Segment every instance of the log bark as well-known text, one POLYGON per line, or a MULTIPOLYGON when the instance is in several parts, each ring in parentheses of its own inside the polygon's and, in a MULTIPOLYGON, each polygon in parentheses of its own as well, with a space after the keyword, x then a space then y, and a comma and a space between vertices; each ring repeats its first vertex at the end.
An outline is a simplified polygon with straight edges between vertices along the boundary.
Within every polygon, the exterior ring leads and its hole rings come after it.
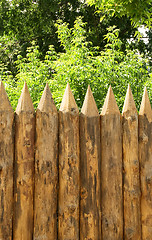
POLYGON ((35 184, 34 219, 34 240, 45 239, 53 240, 57 239, 57 195, 58 173, 58 113, 52 98, 48 85, 46 85, 45 89, 36 112, 36 143, 35 166, 35 184))
POLYGON ((82 240, 86 239, 95 240, 93 239, 100 240, 101 238, 101 204, 100 199, 101 201, 100 184, 100 118, 97 107, 92 94, 89 86, 87 92, 85 99, 81 112, 80 119, 80 162, 80 181, 81 189, 80 212, 80 239, 82 240))
POLYGON ((16 110, 15 125, 15 166, 14 189, 14 210, 13 233, 13 239, 18 240, 32 240, 33 236, 33 202, 34 180, 34 147, 35 125, 35 118, 33 105, 26 84, 25 84, 16 110))
POLYGON ((142 232, 142 239, 149 240, 152 238, 152 133, 152 111, 146 88, 145 88, 143 97, 139 114, 139 157, 140 165, 141 187, 141 212, 142 232))
POLYGON ((103 108, 101 115, 101 200, 102 222, 102 239, 104 240, 108 239, 119 240, 123 240, 123 211, 122 188, 122 133, 121 116, 116 102, 110 85, 108 92, 103 108))
POLYGON ((10 104, 2 82, 0 82, 0 94, 1 98, 0 105, 0 239, 3 240, 11 240, 12 238, 12 226, 13 206, 13 167, 14 149, 13 128, 14 113, 12 108, 10 104))
POLYGON ((124 193, 124 239, 141 240, 141 232, 140 209, 140 186, 139 171, 138 148, 138 116, 136 108, 131 91, 130 86, 128 88, 124 105, 123 112, 122 117, 123 115, 123 159, 124 179, 124 183, 123 187, 124 193))
POLYGON ((59 113, 59 215, 58 236, 59 240, 79 240, 79 192, 80 188, 79 171, 79 112, 75 102, 74 98, 70 89, 69 84, 68 84, 62 101, 59 113))

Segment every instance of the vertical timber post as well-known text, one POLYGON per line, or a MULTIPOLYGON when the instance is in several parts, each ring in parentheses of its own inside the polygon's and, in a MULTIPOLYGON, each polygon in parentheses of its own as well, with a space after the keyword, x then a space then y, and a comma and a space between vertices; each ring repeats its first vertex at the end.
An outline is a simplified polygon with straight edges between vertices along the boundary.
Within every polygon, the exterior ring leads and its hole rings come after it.
POLYGON ((91 91, 90 87, 89 85, 87 92, 81 112, 80 119, 80 179, 81 190, 80 209, 80 239, 82 240, 86 239, 95 240, 101 240, 101 224, 100 195, 100 118, 96 104, 91 91))
POLYGON ((152 111, 146 88, 145 87, 143 97, 139 113, 139 157, 140 167, 141 189, 141 212, 142 232, 142 239, 144 240, 148 240, 152 239, 152 111))
POLYGON ((35 120, 34 109, 26 83, 25 83, 23 88, 22 93, 17 106, 15 120, 15 168, 14 191, 14 209, 13 232, 13 240, 32 240, 33 236, 33 201, 34 179, 34 146, 35 124, 35 120))
POLYGON ((122 130, 121 117, 111 86, 110 86, 108 91, 101 115, 101 200, 102 222, 102 239, 105 240, 109 239, 118 240, 123 240, 123 212, 122 189, 122 130))
POLYGON ((79 240, 79 192, 80 188, 79 177, 79 111, 71 91, 69 84, 67 85, 63 98, 59 112, 59 213, 58 236, 59 240, 79 240))
POLYGON ((123 159, 124 181, 123 185, 124 197, 124 239, 126 240, 130 239, 135 240, 141 240, 141 233, 140 210, 140 186, 139 171, 138 148, 138 115, 133 97, 130 86, 128 84, 128 88, 124 104, 122 116, 123 116, 123 159))
POLYGON ((58 153, 58 113, 51 94, 48 84, 47 84, 44 91, 37 109, 36 114, 36 143, 35 166, 35 190, 34 213, 34 240, 45 239, 53 240, 57 239, 57 195, 58 173, 57 163, 58 153))
POLYGON ((13 164, 14 150, 13 145, 14 147, 13 134, 13 127, 14 113, 12 108, 10 104, 5 90, 2 82, 0 82, 0 239, 3 240, 11 240, 12 238, 12 227, 13 205, 13 164))

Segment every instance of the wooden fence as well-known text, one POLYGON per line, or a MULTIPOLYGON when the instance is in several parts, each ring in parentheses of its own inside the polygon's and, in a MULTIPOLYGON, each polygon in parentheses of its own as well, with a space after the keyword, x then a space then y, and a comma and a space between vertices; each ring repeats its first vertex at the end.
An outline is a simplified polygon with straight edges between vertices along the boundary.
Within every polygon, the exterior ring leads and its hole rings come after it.
POLYGON ((58 114, 47 84, 38 107, 35 113, 28 89, 25 83, 15 114, 10 104, 2 82, 0 87, 0 212, 0 240, 79 240, 142 240, 152 240, 152 112, 147 92, 145 88, 139 115, 137 112, 130 87, 128 87, 122 115, 120 113, 111 86, 109 90, 100 116, 90 88, 89 86, 80 115, 68 83, 58 114))

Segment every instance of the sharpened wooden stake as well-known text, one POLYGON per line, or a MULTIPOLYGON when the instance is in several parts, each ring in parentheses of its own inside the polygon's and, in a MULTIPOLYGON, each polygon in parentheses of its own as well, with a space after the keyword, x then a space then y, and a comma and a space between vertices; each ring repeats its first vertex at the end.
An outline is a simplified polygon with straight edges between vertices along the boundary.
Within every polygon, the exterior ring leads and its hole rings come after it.
POLYGON ((80 181, 81 189, 80 212, 80 239, 82 240, 86 239, 95 240, 101 240, 101 214, 100 203, 101 205, 100 198, 101 198, 100 191, 100 118, 96 104, 91 91, 90 86, 89 86, 87 91, 81 112, 80 119, 80 154, 80 181))
POLYGON ((123 239, 123 212, 122 189, 122 130, 121 117, 111 86, 110 86, 108 91, 101 115, 101 201, 102 223, 102 237, 101 239, 105 240, 109 239, 118 240, 123 239))
POLYGON ((141 232, 140 209, 140 186, 139 171, 138 148, 138 115, 133 97, 130 86, 128 84, 128 88, 122 114, 123 118, 123 159, 124 181, 123 185, 124 197, 124 239, 126 240, 130 239, 135 240, 141 240, 141 232))
POLYGON ((13 232, 13 240, 33 240, 33 201, 34 179, 34 147, 35 125, 35 120, 34 109, 26 83, 25 82, 22 92, 21 97, 20 97, 16 111, 15 124, 15 168, 14 191, 14 209, 13 232))
POLYGON ((58 173, 57 161, 58 155, 58 113, 51 94, 48 84, 46 86, 37 109, 36 114, 36 143, 35 166, 35 184, 34 219, 34 240, 42 239, 46 239, 53 240, 57 239, 57 195, 58 173))
POLYGON ((59 240, 79 240, 79 191, 80 187, 79 172, 79 111, 71 91, 69 84, 67 85, 63 98, 59 112, 59 217, 58 232, 58 236, 59 240))
POLYGON ((12 227, 13 205, 13 164, 14 150, 13 131, 13 127, 14 113, 9 101, 5 90, 2 82, 0 82, 0 239, 3 240, 11 240, 12 238, 12 227))
POLYGON ((141 212, 142 232, 142 239, 145 240, 152 239, 152 111, 146 88, 145 87, 143 97, 139 113, 139 156, 140 168, 141 190, 141 212))

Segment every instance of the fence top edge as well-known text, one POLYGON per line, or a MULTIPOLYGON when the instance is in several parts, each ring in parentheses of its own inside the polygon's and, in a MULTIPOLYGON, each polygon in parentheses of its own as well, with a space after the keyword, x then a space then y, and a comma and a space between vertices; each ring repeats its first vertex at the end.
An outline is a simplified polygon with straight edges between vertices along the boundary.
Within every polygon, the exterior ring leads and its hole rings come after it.
POLYGON ((30 111, 34 113, 35 112, 31 97, 30 98, 30 94, 26 83, 25 81, 24 86, 22 90, 21 96, 20 96, 16 110, 16 113, 19 114, 19 113, 25 111, 23 112, 28 112, 30 111))
POLYGON ((128 87, 126 95, 124 104, 122 114, 122 116, 126 115, 124 114, 129 112, 132 113, 136 113, 137 115, 137 111, 133 96, 131 89, 129 84, 128 83, 128 87))
POLYGON ((0 94, 1 98, 0 105, 0 113, 1 111, 4 112, 13 112, 13 109, 11 105, 6 92, 3 84, 1 80, 0 83, 0 94))
POLYGON ((62 112, 68 112, 75 113, 79 113, 79 110, 76 103, 69 84, 68 82, 65 90, 65 91, 60 107, 59 111, 62 112))
POLYGON ((51 112, 51 113, 53 112, 57 113, 57 109, 54 102, 50 89, 48 83, 47 83, 43 92, 42 96, 38 105, 37 110, 41 110, 39 111, 44 112, 48 113, 51 112))
POLYGON ((146 87, 145 86, 143 96, 139 112, 139 116, 141 116, 145 115, 151 123, 152 121, 152 111, 150 102, 148 94, 146 87))
POLYGON ((115 98, 111 85, 110 86, 108 90, 108 93, 107 93, 105 101, 102 109, 101 116, 108 114, 120 114, 120 112, 115 98))
POLYGON ((99 114, 97 106, 95 101, 91 90, 90 85, 89 85, 87 90, 83 104, 81 111, 81 115, 82 114, 89 117, 99 116, 99 114))

